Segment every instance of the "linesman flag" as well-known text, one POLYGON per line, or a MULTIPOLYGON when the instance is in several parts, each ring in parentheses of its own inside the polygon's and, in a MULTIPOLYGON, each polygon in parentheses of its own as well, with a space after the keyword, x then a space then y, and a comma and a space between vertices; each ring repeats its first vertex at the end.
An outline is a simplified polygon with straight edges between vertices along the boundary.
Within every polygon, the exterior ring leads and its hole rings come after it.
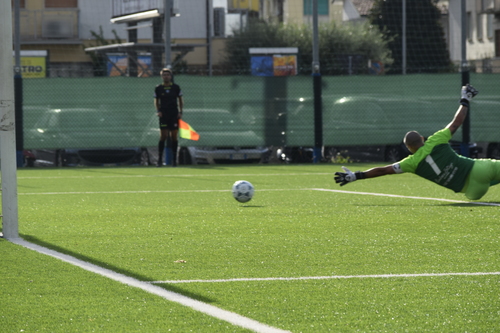
POLYGON ((180 119, 179 120, 179 134, 181 138, 197 141, 199 140, 199 134, 187 123, 180 119))

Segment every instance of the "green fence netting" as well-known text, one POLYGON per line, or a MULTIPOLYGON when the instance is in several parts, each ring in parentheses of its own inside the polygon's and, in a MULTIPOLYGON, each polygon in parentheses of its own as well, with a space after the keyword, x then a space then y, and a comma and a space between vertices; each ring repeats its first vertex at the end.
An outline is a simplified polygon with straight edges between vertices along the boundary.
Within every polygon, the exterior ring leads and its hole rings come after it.
MULTIPOLYGON (((162 81, 158 78, 103 77, 99 78, 49 78, 24 80, 23 123, 24 149, 98 148, 123 147, 152 147, 158 143, 158 121, 153 104, 153 88, 162 81)), ((185 101, 184 118, 200 135, 200 141, 181 140, 181 146, 290 146, 314 146, 314 118, 313 85, 312 76, 277 77, 176 75, 175 82, 181 86, 185 101)), ((458 106, 461 82, 461 73, 443 74, 322 76, 323 146, 384 145, 399 144, 407 130, 417 130, 426 136, 447 125, 458 106)), ((483 74, 471 73, 471 82, 480 92, 471 107, 471 140, 478 142, 500 142, 500 74, 483 74)), ((454 135, 460 139, 461 131, 454 135)))

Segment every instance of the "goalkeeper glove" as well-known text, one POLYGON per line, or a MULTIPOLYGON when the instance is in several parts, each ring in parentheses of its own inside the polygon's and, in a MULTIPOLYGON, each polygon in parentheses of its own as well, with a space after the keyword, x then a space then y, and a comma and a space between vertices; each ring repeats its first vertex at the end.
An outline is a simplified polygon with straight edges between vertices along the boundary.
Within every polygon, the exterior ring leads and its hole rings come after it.
POLYGON ((340 183, 340 186, 343 186, 349 183, 359 179, 363 179, 366 178, 366 174, 363 172, 358 171, 354 173, 347 168, 343 166, 342 165, 342 169, 346 172, 336 172, 335 175, 334 180, 335 178, 336 183, 340 183))
POLYGON ((461 97, 460 104, 464 106, 469 107, 470 100, 475 96, 478 94, 478 90, 477 90, 469 84, 467 84, 461 88, 461 97))

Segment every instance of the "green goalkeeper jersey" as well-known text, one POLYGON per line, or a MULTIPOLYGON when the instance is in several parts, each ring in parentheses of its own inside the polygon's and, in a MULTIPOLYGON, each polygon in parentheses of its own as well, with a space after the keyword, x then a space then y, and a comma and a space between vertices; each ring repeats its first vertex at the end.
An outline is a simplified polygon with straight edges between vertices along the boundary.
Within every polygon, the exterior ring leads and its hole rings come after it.
POLYGON ((437 132, 430 136, 423 146, 418 149, 415 153, 392 165, 396 173, 411 172, 456 192, 460 192, 464 187, 467 177, 471 170, 474 164, 474 160, 457 154, 448 143, 452 136, 451 132, 447 127, 437 132))

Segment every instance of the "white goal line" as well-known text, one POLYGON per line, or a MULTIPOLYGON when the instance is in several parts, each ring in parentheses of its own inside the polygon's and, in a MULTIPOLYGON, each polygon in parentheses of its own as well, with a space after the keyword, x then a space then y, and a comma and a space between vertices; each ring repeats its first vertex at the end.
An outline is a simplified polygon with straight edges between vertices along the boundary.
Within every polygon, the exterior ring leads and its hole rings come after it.
POLYGON ((9 241, 42 254, 47 255, 94 273, 118 282, 124 284, 140 289, 168 300, 182 305, 215 318, 222 320, 258 333, 291 333, 290 331, 270 326, 266 324, 230 311, 214 306, 166 289, 151 284, 93 264, 39 245, 26 241, 21 238, 11 238, 9 241))

